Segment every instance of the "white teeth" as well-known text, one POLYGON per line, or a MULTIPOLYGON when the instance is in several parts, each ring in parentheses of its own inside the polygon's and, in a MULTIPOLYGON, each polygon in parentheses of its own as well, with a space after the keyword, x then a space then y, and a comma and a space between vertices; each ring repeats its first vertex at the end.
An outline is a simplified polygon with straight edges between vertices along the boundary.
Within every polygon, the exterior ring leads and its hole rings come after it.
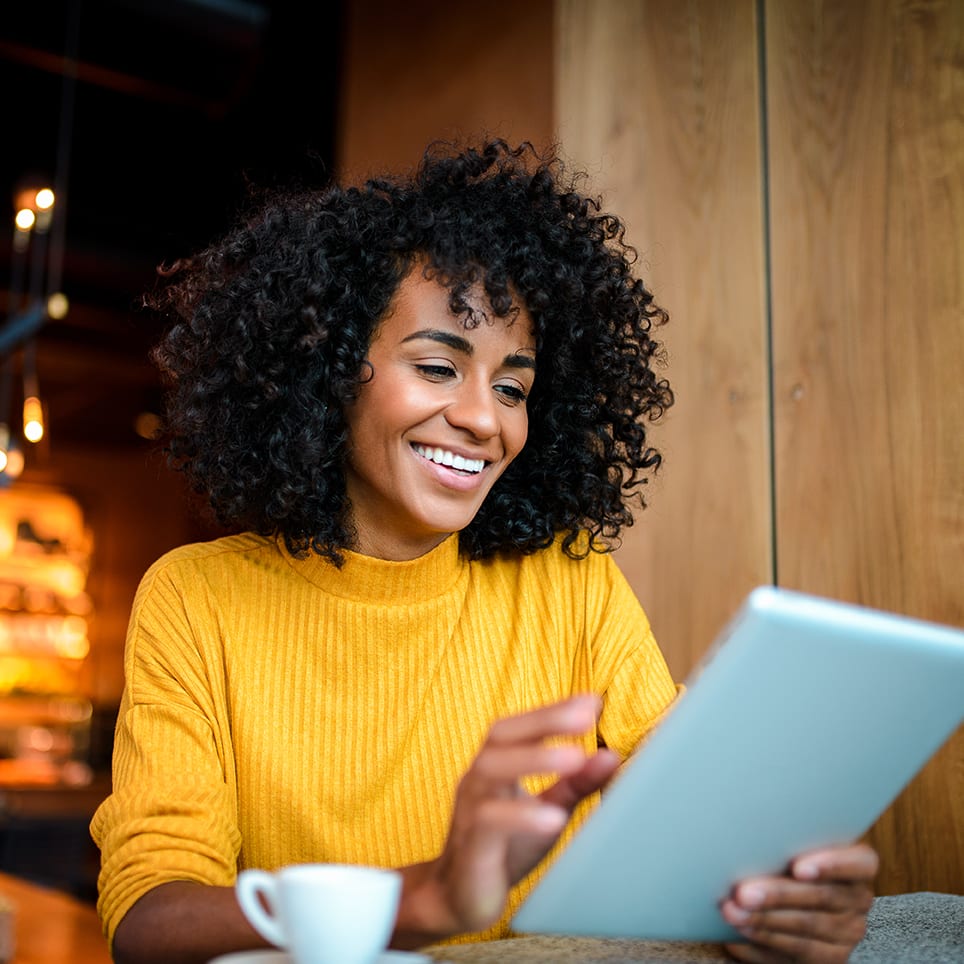
POLYGON ((469 459, 440 448, 417 445, 413 448, 421 456, 438 464, 449 466, 458 470, 474 473, 481 472, 485 465, 484 459, 469 459))

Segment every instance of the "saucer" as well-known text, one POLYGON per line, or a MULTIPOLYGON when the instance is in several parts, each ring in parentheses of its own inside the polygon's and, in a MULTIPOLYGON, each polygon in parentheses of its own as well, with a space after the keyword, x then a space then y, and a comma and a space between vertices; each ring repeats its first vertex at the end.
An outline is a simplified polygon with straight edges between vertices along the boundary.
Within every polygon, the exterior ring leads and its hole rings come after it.
MULTIPOLYGON (((235 952, 219 956, 210 960, 207 964, 293 964, 293 959, 287 952, 278 950, 254 950, 250 951, 235 952)), ((376 960, 376 964, 433 964, 433 959, 420 953, 395 950, 386 950, 376 960)))

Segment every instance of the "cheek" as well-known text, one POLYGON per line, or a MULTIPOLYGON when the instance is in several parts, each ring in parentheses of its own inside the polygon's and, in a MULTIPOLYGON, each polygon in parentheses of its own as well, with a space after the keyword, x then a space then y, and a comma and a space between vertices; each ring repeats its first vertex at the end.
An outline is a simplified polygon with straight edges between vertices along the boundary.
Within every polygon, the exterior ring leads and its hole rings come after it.
POLYGON ((362 388, 354 404, 345 410, 351 448, 361 454, 371 454, 394 448, 401 436, 430 418, 440 405, 430 386, 416 382, 381 377, 373 379, 362 388))
POLYGON ((349 464, 355 467, 361 462, 374 455, 378 446, 378 429, 385 421, 377 414, 378 404, 377 394, 372 386, 366 385, 361 390, 354 403, 345 408, 345 420, 348 431, 349 464))
POLYGON ((522 450, 527 440, 528 434, 528 415, 524 409, 519 413, 519 418, 513 422, 505 436, 506 440, 506 448, 511 454, 513 460, 522 450))

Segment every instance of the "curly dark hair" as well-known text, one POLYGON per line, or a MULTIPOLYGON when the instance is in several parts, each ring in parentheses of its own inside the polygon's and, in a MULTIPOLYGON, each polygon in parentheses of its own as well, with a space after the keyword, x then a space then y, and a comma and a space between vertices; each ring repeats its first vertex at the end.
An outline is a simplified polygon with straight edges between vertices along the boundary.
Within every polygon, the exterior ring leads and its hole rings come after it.
POLYGON ((507 318, 521 301, 535 322, 538 375, 529 398, 529 433, 525 448, 496 483, 472 523, 460 534, 460 550, 471 558, 544 549, 560 534, 570 556, 609 550, 632 518, 629 502, 643 503, 640 488, 662 459, 647 442, 644 421, 657 419, 674 400, 668 383, 653 371, 662 351, 650 332, 668 317, 631 269, 637 255, 624 241, 623 223, 578 189, 584 175, 568 175, 557 156, 542 157, 527 143, 513 149, 499 139, 474 147, 433 143, 412 176, 369 179, 363 186, 264 192, 226 238, 160 272, 169 282, 147 300, 150 306, 173 316, 173 324, 152 355, 167 384, 166 447, 170 459, 208 499, 221 525, 282 537, 293 555, 314 551, 338 564, 354 538, 344 472, 351 445, 343 413, 366 376, 367 349, 402 280, 416 263, 450 289, 450 307, 473 323, 464 295, 480 284, 496 316, 507 318))

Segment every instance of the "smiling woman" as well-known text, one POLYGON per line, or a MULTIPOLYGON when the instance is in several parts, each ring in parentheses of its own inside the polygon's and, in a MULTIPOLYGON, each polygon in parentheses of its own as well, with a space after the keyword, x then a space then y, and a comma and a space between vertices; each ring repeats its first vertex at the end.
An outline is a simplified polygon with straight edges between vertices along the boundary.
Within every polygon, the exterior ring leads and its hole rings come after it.
MULTIPOLYGON (((541 861, 572 832, 619 765, 670 706, 677 691, 642 610, 608 552, 632 517, 630 503, 661 459, 646 434, 673 396, 652 365, 660 350, 651 334, 666 318, 633 270, 620 221, 583 194, 558 162, 497 141, 462 150, 436 145, 412 177, 262 197, 231 235, 170 270, 170 283, 153 303, 174 321, 154 355, 168 381, 167 440, 169 455, 237 535, 172 551, 150 568, 136 597, 127 643, 125 692, 117 724, 112 794, 96 813, 91 829, 103 852, 99 906, 117 963, 199 961, 264 943, 242 914, 233 887, 239 870, 321 862, 397 867, 403 883, 392 942, 396 947, 503 936, 541 861)), ((864 848, 844 848, 809 857, 795 877, 762 879, 726 906, 761 945, 835 949, 845 954, 863 921, 874 854, 864 848)))
POLYGON ((392 306, 378 328, 367 355, 371 374, 345 412, 352 445, 346 470, 346 486, 358 552, 396 560, 416 558, 438 545, 447 536, 468 527, 491 489, 526 443, 528 420, 526 402, 535 374, 535 329, 527 309, 517 307, 507 318, 488 317, 484 294, 477 287, 468 293, 469 312, 463 317, 451 312, 448 290, 415 268, 401 283, 392 306))
POLYGON ((436 144, 412 179, 376 179, 362 186, 256 197, 249 215, 221 242, 174 266, 172 283, 153 300, 156 307, 172 314, 176 322, 154 355, 170 387, 167 423, 171 454, 227 527, 282 536, 291 553, 318 552, 334 561, 357 540, 344 472, 350 445, 347 414, 370 371, 366 364, 373 336, 410 273, 433 281, 450 309, 432 317, 464 319, 463 337, 484 319, 512 319, 526 311, 540 373, 526 402, 531 428, 522 454, 504 471, 459 539, 461 551, 478 558, 506 549, 528 552, 549 547, 560 533, 568 553, 604 548, 632 518, 631 503, 661 458, 648 443, 645 426, 672 402, 671 390, 652 364, 660 351, 651 331, 666 318, 632 268, 635 253, 621 244, 622 224, 576 190, 579 175, 567 175, 556 159, 543 163, 529 150, 494 142, 460 153, 436 144))

